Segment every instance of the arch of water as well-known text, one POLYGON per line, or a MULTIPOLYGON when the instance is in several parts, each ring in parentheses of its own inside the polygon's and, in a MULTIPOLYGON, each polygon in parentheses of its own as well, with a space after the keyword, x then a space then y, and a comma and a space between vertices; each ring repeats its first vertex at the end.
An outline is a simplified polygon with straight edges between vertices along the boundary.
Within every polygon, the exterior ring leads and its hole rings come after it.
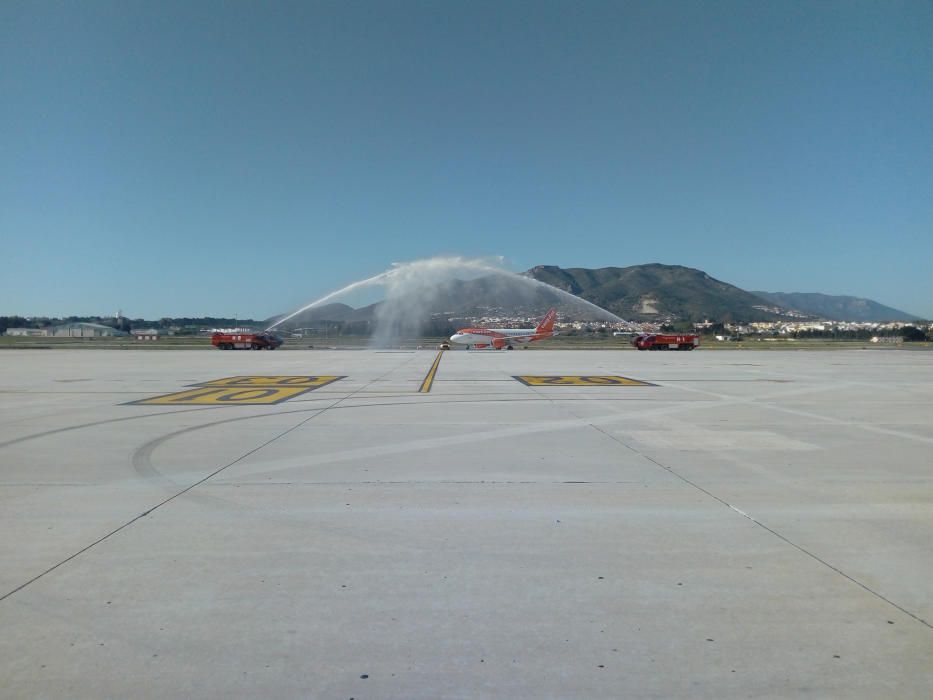
POLYGON ((386 299, 377 307, 373 345, 386 345, 396 336, 418 333, 416 325, 425 314, 435 310, 434 304, 442 290, 454 280, 482 277, 482 284, 489 287, 490 294, 494 296, 499 292, 512 298, 523 298, 530 303, 544 295, 557 305, 580 311, 605 321, 624 322, 620 317, 575 295, 530 277, 505 269, 500 260, 451 256, 430 258, 394 264, 387 270, 371 277, 354 282, 309 303, 276 321, 267 330, 273 330, 306 311, 338 300, 359 290, 382 287, 386 299))

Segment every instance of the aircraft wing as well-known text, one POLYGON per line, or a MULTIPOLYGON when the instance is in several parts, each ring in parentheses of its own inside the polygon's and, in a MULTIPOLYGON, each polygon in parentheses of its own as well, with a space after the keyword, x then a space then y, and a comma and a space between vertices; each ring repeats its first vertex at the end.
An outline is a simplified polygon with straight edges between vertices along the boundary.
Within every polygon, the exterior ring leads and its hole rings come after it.
POLYGON ((510 344, 518 344, 530 342, 535 338, 531 335, 529 336, 517 336, 494 338, 492 342, 493 347, 500 349, 509 345, 510 344))

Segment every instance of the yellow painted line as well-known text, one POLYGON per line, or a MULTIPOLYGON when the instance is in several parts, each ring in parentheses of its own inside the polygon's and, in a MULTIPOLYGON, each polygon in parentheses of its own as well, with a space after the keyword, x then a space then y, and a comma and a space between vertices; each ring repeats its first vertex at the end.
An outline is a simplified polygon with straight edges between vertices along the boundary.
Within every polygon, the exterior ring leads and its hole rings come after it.
POLYGON ((436 373, 444 352, 442 349, 438 353, 431 367, 420 386, 419 393, 426 393, 430 392, 436 373))
POLYGON ((529 386, 656 386, 650 383, 615 375, 566 375, 550 376, 528 375, 515 375, 513 378, 529 386))
POLYGON ((235 386, 206 386, 130 402, 130 405, 212 405, 221 406, 244 405, 265 405, 276 404, 312 390, 315 387, 285 387, 269 386, 265 387, 235 386))
POLYGON ((299 387, 307 389, 314 388, 319 388, 343 378, 342 376, 305 376, 283 375, 272 375, 268 376, 237 376, 218 379, 192 385, 193 386, 216 387, 234 386, 244 387, 299 387))

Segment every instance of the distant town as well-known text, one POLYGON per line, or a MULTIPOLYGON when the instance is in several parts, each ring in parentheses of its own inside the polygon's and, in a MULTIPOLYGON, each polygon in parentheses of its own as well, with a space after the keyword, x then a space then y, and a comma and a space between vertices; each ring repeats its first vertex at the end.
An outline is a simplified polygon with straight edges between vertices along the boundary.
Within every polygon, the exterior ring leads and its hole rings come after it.
MULTIPOLYGON (((737 341, 747 337, 764 338, 824 338, 844 340, 859 340, 880 343, 933 340, 933 323, 925 321, 910 322, 898 321, 878 322, 801 319, 739 323, 714 321, 688 322, 669 317, 651 321, 611 321, 575 320, 559 314, 555 327, 564 336, 610 335, 617 337, 648 333, 673 332, 694 332, 723 341, 737 341)), ((119 312, 110 317, 69 317, 63 318, 0 316, 0 334, 8 336, 86 338, 124 336, 148 343, 169 336, 208 336, 216 332, 236 330, 250 331, 264 329, 270 321, 213 317, 162 318, 157 321, 126 318, 119 312)), ((518 328, 532 327, 540 320, 538 315, 505 313, 499 310, 482 315, 464 316, 437 314, 425 321, 424 336, 429 337, 448 335, 463 326, 518 328)), ((287 337, 304 338, 370 335, 373 329, 372 321, 349 322, 320 320, 309 325, 279 329, 279 333, 287 337)))
MULTIPOLYGON (((604 322, 563 320, 559 317, 555 327, 566 334, 609 333, 616 335, 668 332, 695 332, 715 337, 719 340, 738 340, 745 336, 797 338, 832 338, 882 341, 891 338, 918 340, 933 338, 933 322, 865 322, 818 320, 809 319, 805 320, 735 323, 708 321, 690 323, 668 318, 653 322, 604 322)), ((499 316, 485 316, 470 320, 481 326, 526 327, 535 323, 536 318, 499 316)))

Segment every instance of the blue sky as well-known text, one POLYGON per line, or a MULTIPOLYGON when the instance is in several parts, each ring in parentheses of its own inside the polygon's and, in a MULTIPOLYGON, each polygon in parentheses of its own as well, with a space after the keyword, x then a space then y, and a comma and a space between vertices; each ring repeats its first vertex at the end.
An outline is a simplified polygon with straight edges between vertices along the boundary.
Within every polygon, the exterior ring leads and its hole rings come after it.
POLYGON ((0 3, 0 314, 48 315, 125 313, 133 318, 213 314, 264 319, 401 261, 441 254, 502 255, 516 271, 540 264, 597 268, 655 262, 691 266, 746 289, 854 294, 933 318, 933 4, 926 2, 301 2, 7 2, 0 3))

